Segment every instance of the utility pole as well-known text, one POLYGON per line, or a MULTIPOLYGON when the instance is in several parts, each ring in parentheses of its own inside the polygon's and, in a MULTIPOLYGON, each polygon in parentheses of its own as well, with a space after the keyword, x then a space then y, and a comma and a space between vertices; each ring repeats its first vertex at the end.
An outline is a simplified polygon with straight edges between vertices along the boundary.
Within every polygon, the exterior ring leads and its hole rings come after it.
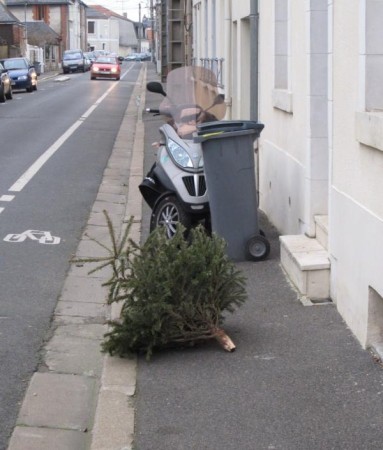
POLYGON ((141 13, 141 3, 139 3, 139 18, 138 35, 138 50, 140 54, 141 52, 141 40, 142 30, 141 13))
POLYGON ((154 28, 153 8, 153 0, 150 0, 150 18, 151 36, 150 45, 151 59, 152 63, 154 61, 155 47, 154 28))
POLYGON ((25 5, 24 16, 25 34, 25 56, 28 57, 28 39, 27 22, 27 7, 28 3, 26 0, 25 5))

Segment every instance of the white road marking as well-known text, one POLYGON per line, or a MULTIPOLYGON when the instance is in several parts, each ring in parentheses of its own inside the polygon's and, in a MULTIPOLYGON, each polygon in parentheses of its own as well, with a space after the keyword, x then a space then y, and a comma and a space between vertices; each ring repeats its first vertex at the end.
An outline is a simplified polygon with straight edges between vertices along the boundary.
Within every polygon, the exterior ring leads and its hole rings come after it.
POLYGON ((15 196, 13 195, 3 195, 1 196, 0 197, 0 201, 9 202, 13 200, 15 196))
POLYGON ((10 234, 6 236, 3 240, 7 242, 15 243, 24 242, 28 238, 34 241, 38 241, 40 244, 51 245, 56 245, 60 243, 61 239, 58 237, 54 236, 48 231, 30 230, 26 230, 25 232, 18 234, 10 234))
POLYGON ((3 212, 5 208, 1 207, 0 208, 0 213, 2 213, 3 212))
MULTIPOLYGON (((60 138, 39 157, 9 189, 12 192, 20 192, 26 185, 37 173, 43 166, 69 138, 77 129, 89 116, 95 109, 107 96, 117 85, 118 83, 111 85, 109 89, 86 111, 60 138)), ((121 78, 124 78, 133 66, 125 72, 121 78)))

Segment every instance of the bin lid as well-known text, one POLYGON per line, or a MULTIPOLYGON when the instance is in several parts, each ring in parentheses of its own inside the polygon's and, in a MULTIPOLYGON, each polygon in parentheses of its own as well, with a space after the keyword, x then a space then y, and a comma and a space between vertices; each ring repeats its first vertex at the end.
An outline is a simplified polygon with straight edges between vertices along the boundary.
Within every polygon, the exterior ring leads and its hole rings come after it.
POLYGON ((230 120, 225 121, 217 121, 204 123, 197 125, 197 136, 203 136, 207 134, 225 132, 229 132, 249 130, 253 130, 259 133, 263 130, 264 124, 258 122, 247 120, 230 120))

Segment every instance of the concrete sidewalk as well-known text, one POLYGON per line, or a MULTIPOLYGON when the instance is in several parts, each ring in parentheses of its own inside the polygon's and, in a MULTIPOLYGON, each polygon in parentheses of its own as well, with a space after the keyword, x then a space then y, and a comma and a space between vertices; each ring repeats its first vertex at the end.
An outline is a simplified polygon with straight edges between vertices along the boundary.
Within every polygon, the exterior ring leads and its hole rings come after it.
MULTIPOLYGON (((215 341, 189 349, 158 352, 148 363, 143 357, 138 357, 138 368, 134 444, 136 450, 255 450, 272 449, 295 450, 370 450, 383 448, 383 370, 381 362, 361 347, 344 322, 333 303, 315 304, 300 298, 297 291, 290 283, 280 265, 279 235, 264 216, 260 215, 261 226, 271 243, 271 251, 268 259, 259 263, 247 262, 237 264, 247 279, 248 300, 236 313, 228 316, 223 326, 238 348, 234 353, 225 353, 215 341)), ((158 139, 158 129, 162 118, 145 117, 145 171, 149 168, 153 159, 150 143, 158 139)), ((155 108, 159 101, 158 96, 147 94, 146 106, 155 108)), ((147 233, 148 212, 144 209, 142 227, 143 238, 147 233)))
MULTIPOLYGON (((237 346, 236 352, 228 354, 213 342, 187 350, 159 352, 150 361, 113 358, 100 353, 100 344, 105 330, 105 319, 118 317, 120 308, 105 306, 106 292, 99 288, 109 273, 87 274, 91 266, 74 265, 70 271, 55 312, 51 337, 42 353, 44 362, 31 380, 8 450, 126 450, 134 448, 138 450, 261 450, 266 449, 309 450, 370 450, 383 448, 383 368, 370 353, 362 349, 345 325, 333 304, 304 306, 279 265, 278 232, 261 216, 261 225, 271 242, 271 258, 261 263, 238 263, 247 278, 248 301, 239 311, 227 317, 225 328, 237 346), (135 393, 137 366, 139 392, 135 393)), ((117 229, 122 229, 131 215, 135 217, 132 238, 137 241, 147 236, 149 210, 142 202, 137 187, 153 159, 152 142, 158 139, 158 129, 161 119, 142 115, 143 107, 158 107, 158 96, 144 92, 146 80, 157 79, 153 64, 144 64, 131 98, 85 232, 103 242, 110 243, 102 210, 107 209, 117 229)), ((84 235, 76 252, 77 257, 102 256, 102 249, 84 235)))

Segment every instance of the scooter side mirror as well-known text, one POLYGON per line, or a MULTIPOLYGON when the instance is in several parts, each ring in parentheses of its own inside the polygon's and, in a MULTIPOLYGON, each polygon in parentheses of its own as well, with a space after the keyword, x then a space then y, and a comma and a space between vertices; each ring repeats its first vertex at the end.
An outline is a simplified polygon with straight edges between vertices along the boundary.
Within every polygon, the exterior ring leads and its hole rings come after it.
POLYGON ((153 81, 147 83, 146 87, 149 92, 157 93, 162 95, 166 97, 167 94, 166 93, 163 88, 161 83, 153 81))
POLYGON ((213 103, 204 111, 206 112, 213 108, 214 106, 219 105, 224 103, 225 99, 224 94, 218 94, 214 99, 213 103))
POLYGON ((225 99, 224 94, 218 94, 215 98, 213 103, 210 108, 216 105, 223 104, 225 99))

